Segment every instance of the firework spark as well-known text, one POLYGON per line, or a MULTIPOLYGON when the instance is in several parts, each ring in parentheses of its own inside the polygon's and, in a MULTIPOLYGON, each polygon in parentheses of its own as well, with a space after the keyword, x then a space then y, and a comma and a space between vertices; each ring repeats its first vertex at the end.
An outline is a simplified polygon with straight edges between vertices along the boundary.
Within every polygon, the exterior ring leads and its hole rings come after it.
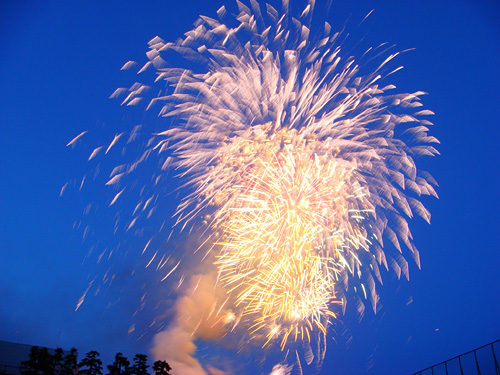
MULTIPOLYGON (((249 8, 238 1, 238 14, 232 19, 224 7, 218 10, 219 20, 203 17, 177 43, 166 43, 156 36, 149 44, 148 62, 139 72, 154 68, 157 81, 164 81, 167 87, 149 102, 148 109, 160 105, 159 115, 174 117, 174 126, 156 135, 157 142, 151 147, 161 152, 172 150, 173 163, 192 191, 177 208, 177 221, 183 227, 203 222, 218 271, 218 279, 232 297, 235 304, 250 321, 249 332, 263 337, 263 346, 278 339, 282 350, 289 341, 310 340, 313 331, 325 334, 328 321, 336 316, 333 305, 346 305, 344 296, 352 283, 376 309, 375 278, 380 280, 380 264, 408 277, 408 266, 399 242, 404 243, 418 264, 419 259, 407 222, 415 213, 429 221, 431 216, 419 200, 410 196, 435 195, 435 182, 429 174, 416 170, 414 156, 438 154, 432 144, 439 142, 427 133, 430 122, 420 117, 433 113, 421 108, 420 93, 389 94, 396 86, 383 83, 391 72, 386 66, 398 53, 390 54, 366 75, 355 58, 343 58, 338 33, 332 34, 328 23, 318 32, 311 23, 315 2, 311 0, 298 18, 292 18, 285 0, 281 12, 266 4, 265 9, 252 0, 249 8), (201 72, 168 67, 164 56, 173 50, 200 66, 201 72), (384 250, 383 239, 389 239, 401 253, 390 257, 384 250)), ((137 104, 147 90, 146 85, 134 84, 129 90, 119 89, 112 96, 126 93, 125 105, 137 104)), ((375 49, 364 54, 376 56, 365 64, 371 66, 382 51, 375 49)))

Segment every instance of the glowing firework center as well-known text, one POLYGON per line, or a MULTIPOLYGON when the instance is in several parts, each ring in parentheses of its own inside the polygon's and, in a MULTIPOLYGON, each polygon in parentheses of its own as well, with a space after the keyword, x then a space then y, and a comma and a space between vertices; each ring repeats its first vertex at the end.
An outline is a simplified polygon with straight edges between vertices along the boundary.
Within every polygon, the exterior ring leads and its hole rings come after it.
POLYGON ((222 156, 218 163, 239 171, 232 187, 225 195, 216 198, 220 207, 212 224, 221 234, 217 244, 220 248, 216 263, 220 273, 220 279, 230 292, 236 294, 237 305, 245 308, 245 314, 253 315, 255 322, 250 328, 253 333, 271 325, 276 328, 267 333, 268 340, 275 336, 283 336, 282 348, 290 335, 310 340, 310 331, 317 328, 326 334, 325 323, 328 316, 335 316, 329 309, 335 301, 335 285, 341 267, 351 267, 350 247, 367 249, 366 233, 359 225, 371 210, 364 201, 365 191, 353 166, 343 160, 335 160, 335 150, 325 149, 318 141, 305 139, 299 131, 285 129, 273 132, 271 123, 260 127, 253 127, 261 136, 256 138, 253 133, 232 139, 229 148, 238 149, 224 155, 240 154, 239 158, 222 156))
MULTIPOLYGON (((331 34, 328 22, 314 39, 310 37, 312 1, 298 19, 290 17, 285 1, 282 15, 268 4, 266 16, 255 1, 251 9, 238 1, 239 13, 229 24, 224 22, 227 12, 223 6, 218 12, 221 21, 204 17, 178 43, 166 43, 157 37, 150 42, 149 61, 142 70, 152 65, 157 73, 156 81, 166 81, 167 88, 150 102, 148 108, 162 101, 161 116, 174 116, 174 126, 156 135, 161 138, 153 147, 161 152, 173 149, 173 165, 181 170, 194 191, 182 201, 177 210, 178 222, 184 226, 203 218, 220 282, 234 299, 234 303, 250 322, 249 331, 265 337, 264 346, 273 338, 280 338, 282 350, 289 340, 309 340, 313 329, 325 334, 328 320, 336 315, 330 310, 333 304, 344 304, 351 279, 376 310, 375 278, 381 281, 380 264, 408 277, 408 265, 399 241, 403 242, 418 265, 419 259, 407 222, 415 212, 429 222, 430 214, 419 200, 407 195, 435 195, 433 178, 427 173, 416 169, 413 156, 438 154, 430 144, 439 142, 427 134, 429 122, 417 117, 433 113, 427 110, 419 110, 422 92, 387 95, 394 85, 379 86, 382 78, 398 70, 387 72, 385 67, 397 54, 390 55, 369 74, 362 74, 353 58, 341 59, 337 34, 331 34), (202 74, 182 69, 168 67, 161 55, 167 51, 174 51, 210 69, 202 74), (397 250, 393 255, 384 251, 383 237, 392 242, 397 250)), ((124 104, 136 104, 147 87, 136 83, 130 89, 124 104)))

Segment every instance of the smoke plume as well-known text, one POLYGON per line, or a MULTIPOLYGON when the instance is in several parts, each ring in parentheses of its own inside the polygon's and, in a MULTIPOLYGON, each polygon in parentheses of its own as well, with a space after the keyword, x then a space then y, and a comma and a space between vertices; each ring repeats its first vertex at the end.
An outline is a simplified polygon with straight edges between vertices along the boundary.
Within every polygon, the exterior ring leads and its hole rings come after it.
POLYGON ((177 300, 174 307, 175 315, 174 321, 169 325, 167 329, 157 334, 154 338, 154 345, 152 349, 152 355, 155 360, 166 360, 172 368, 172 374, 193 375, 224 374, 224 372, 212 366, 207 366, 208 373, 195 357, 196 348, 195 339, 207 341, 218 339, 223 335, 223 324, 217 321, 224 313, 223 307, 226 299, 224 292, 216 288, 216 280, 213 274, 193 275, 189 281, 188 286, 181 297, 177 300))

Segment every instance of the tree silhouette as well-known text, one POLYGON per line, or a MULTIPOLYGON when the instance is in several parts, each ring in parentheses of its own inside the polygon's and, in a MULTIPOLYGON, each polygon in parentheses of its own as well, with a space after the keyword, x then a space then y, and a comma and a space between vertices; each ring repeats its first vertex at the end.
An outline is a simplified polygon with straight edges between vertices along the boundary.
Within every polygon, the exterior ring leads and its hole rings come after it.
POLYGON ((53 359, 49 352, 47 348, 43 347, 33 346, 30 351, 29 360, 21 362, 21 375, 54 375, 53 359))
MULTIPOLYGON (((66 354, 60 347, 55 350, 52 356, 46 347, 33 346, 30 351, 30 355, 28 360, 21 363, 20 375, 75 375, 77 372, 77 351, 74 347, 66 354)), ((107 366, 109 373, 106 375, 149 375, 148 372, 149 365, 147 363, 148 357, 143 354, 136 354, 133 360, 134 364, 131 366, 127 358, 121 353, 117 353, 113 364, 107 366)), ((102 362, 97 351, 89 351, 86 356, 78 365, 86 375, 103 375, 102 368, 102 362)), ((154 375, 170 375, 171 368, 167 362, 158 360, 154 363, 153 367, 154 375)))
POLYGON ((124 357, 122 353, 117 353, 115 357, 115 360, 112 365, 108 365, 107 367, 109 372, 109 375, 130 375, 130 363, 126 357, 124 357))
POLYGON ((89 352, 88 352, 85 358, 79 363, 79 367, 87 367, 85 370, 88 375, 102 375, 102 361, 98 358, 100 354, 96 351, 91 351, 89 352))
POLYGON ((154 362, 153 368, 155 375, 169 375, 169 370, 170 372, 171 368, 167 362, 158 360, 159 361, 154 362))
POLYGON ((143 354, 136 354, 134 358, 134 363, 132 367, 131 368, 131 373, 135 375, 149 375, 148 372, 149 365, 147 363, 147 356, 143 354))
POLYGON ((73 348, 72 348, 69 353, 65 356, 64 361, 62 368, 61 375, 74 375, 76 371, 77 365, 77 349, 73 348))
POLYGON ((52 365, 53 373, 56 375, 60 375, 63 373, 64 369, 64 353, 63 349, 59 348, 57 348, 54 353, 52 357, 52 365))

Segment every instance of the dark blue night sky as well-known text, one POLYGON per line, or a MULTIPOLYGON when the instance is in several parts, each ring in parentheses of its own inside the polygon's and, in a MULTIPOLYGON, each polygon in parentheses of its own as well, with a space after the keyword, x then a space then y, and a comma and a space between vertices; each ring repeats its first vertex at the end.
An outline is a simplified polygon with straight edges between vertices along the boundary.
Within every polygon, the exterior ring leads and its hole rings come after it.
MULTIPOLYGON (((119 70, 128 59, 146 63, 147 42, 157 35, 167 41, 174 41, 190 29, 199 14, 215 17, 222 0, 108 1, 6 1, 0 3, 0 109, 1 113, 0 160, 0 340, 52 347, 78 348, 81 358, 88 350, 98 350, 107 364, 117 351, 129 356, 150 350, 153 333, 146 328, 154 318, 168 325, 168 307, 174 298, 159 281, 154 271, 133 271, 138 263, 143 270, 144 261, 129 250, 97 265, 94 257, 85 258, 93 241, 82 241, 82 230, 72 228, 88 202, 109 202, 111 195, 100 182, 78 192, 80 178, 96 167, 86 160, 94 145, 111 142, 113 135, 129 129, 138 122, 161 121, 138 110, 127 109, 107 97, 118 87, 128 87, 135 79, 131 73, 119 70), (98 281, 93 284, 78 311, 74 309, 95 275, 101 275, 111 265, 117 274, 115 282, 96 293, 98 281), (85 129, 90 131, 74 149, 65 145, 85 129), (153 303, 134 316, 144 292, 153 303), (67 191, 60 197, 61 187, 70 180, 67 191)), ((500 58, 500 6, 493 1, 387 1, 383 2, 334 0, 329 18, 334 30, 345 28, 355 55, 355 42, 360 40, 363 48, 387 42, 396 45, 396 50, 416 49, 401 55, 394 64, 406 67, 391 78, 401 92, 425 91, 424 106, 436 113, 430 133, 441 141, 439 157, 417 160, 418 167, 430 171, 439 183, 439 199, 424 196, 423 201, 432 214, 431 226, 418 217, 411 220, 410 227, 421 257, 421 270, 410 261, 410 280, 396 280, 393 274, 383 273, 384 285, 379 288, 383 307, 377 315, 367 309, 363 320, 349 313, 334 328, 321 374, 408 374, 500 338, 500 246, 499 226, 500 58), (374 12, 360 25, 361 20, 374 8, 374 12)), ((85 219, 93 222, 102 243, 124 243, 113 235, 114 211, 92 213, 85 219)), ((179 199, 171 191, 163 205, 166 217, 170 217, 179 199)), ((118 252, 134 246, 142 250, 149 237, 127 239, 118 252)), ((201 342, 202 355, 209 355, 211 349, 201 342)), ((185 239, 178 238, 171 241, 173 247, 185 239)))

